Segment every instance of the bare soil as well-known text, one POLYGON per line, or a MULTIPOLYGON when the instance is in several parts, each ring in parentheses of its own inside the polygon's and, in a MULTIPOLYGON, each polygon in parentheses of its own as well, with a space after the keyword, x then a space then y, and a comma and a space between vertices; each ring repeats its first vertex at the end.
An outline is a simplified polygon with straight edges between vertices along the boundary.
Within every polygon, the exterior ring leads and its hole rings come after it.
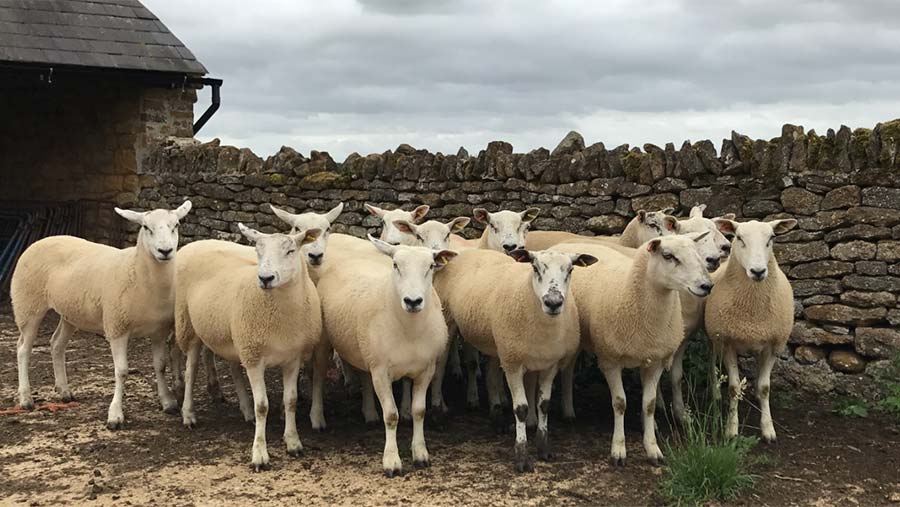
MULTIPOLYGON (((175 506, 236 504, 371 505, 583 505, 663 505, 657 486, 666 469, 648 464, 641 445, 639 403, 632 400, 626 420, 629 460, 625 468, 615 468, 607 462, 612 428, 608 395, 603 384, 576 386, 578 423, 566 425, 551 413, 550 435, 557 457, 552 463, 536 462, 534 474, 517 475, 513 468, 513 435, 495 435, 485 413, 456 410, 443 430, 426 428, 426 437, 433 464, 429 469, 410 471, 401 478, 389 479, 381 476, 382 427, 366 428, 359 411, 359 398, 332 381, 326 401, 329 432, 312 433, 306 414, 308 402, 301 402, 299 424, 306 455, 297 459, 286 456, 281 439, 283 423, 274 410, 269 412, 268 443, 273 469, 257 474, 248 469, 253 427, 242 421, 225 367, 221 374, 227 402, 215 404, 198 385, 198 429, 188 431, 177 416, 164 415, 157 403, 149 347, 145 340, 132 340, 125 409, 127 428, 112 433, 103 426, 113 385, 113 368, 106 340, 96 335, 77 333, 69 343, 68 374, 78 404, 67 408, 0 415, 0 505, 162 505, 175 506)), ((774 446, 759 446, 755 452, 765 457, 754 469, 759 481, 734 505, 900 505, 900 424, 875 414, 866 419, 847 419, 832 413, 828 399, 777 395, 774 413, 780 440, 774 446)), ((13 408, 17 386, 15 344, 18 336, 8 306, 0 307, 0 409, 13 408)), ((56 401, 48 341, 55 322, 49 317, 34 349, 31 378, 37 403, 56 401)), ((398 435, 405 466, 410 467, 410 424, 402 424, 398 435)), ((449 382, 451 407, 464 407, 458 382, 449 382)), ((270 403, 280 399, 280 375, 269 380, 270 403)), ((751 413, 745 433, 753 433, 754 417, 751 413)), ((668 426, 661 421, 661 437, 668 435, 668 426)), ((640 395, 632 388, 628 398, 638 400, 640 395)))

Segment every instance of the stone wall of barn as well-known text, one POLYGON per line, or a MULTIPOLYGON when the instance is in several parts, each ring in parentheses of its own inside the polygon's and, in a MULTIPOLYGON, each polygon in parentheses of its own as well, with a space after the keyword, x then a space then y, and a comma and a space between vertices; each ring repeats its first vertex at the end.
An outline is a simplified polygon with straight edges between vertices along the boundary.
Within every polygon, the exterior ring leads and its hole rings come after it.
MULTIPOLYGON (((188 197, 195 205, 180 230, 185 241, 213 237, 238 240, 237 221, 270 231, 284 228, 266 207, 269 202, 289 209, 326 211, 341 201, 346 204, 337 229, 359 236, 378 230, 377 220, 364 212, 364 201, 385 207, 431 205, 429 217, 447 220, 456 216, 470 216, 474 207, 520 209, 535 205, 543 210, 533 229, 561 229, 584 234, 618 234, 637 211, 673 207, 683 215, 695 204, 707 203, 707 217, 733 212, 741 219, 797 218, 800 226, 777 239, 775 253, 794 287, 796 324, 789 347, 778 368, 779 379, 822 392, 863 384, 885 359, 900 352, 900 159, 900 119, 866 129, 841 128, 822 135, 786 124, 780 137, 770 140, 754 140, 734 132, 717 150, 710 140, 676 145, 608 148, 601 143, 586 146, 580 135, 572 132, 551 152, 543 148, 516 154, 509 143, 493 142, 473 157, 462 148, 455 154, 432 153, 401 144, 395 151, 363 156, 354 153, 339 165, 327 153, 313 152, 308 157, 286 147, 264 160, 246 149, 172 138, 149 151, 141 167, 139 205, 145 208, 176 205, 188 197)), ((466 231, 469 236, 481 234, 477 224, 466 231)))
POLYGON ((0 201, 81 201, 84 206, 84 232, 89 239, 105 242, 117 242, 116 232, 122 230, 112 210, 113 206, 134 206, 141 186, 138 176, 139 167, 149 147, 165 136, 192 136, 193 106, 197 96, 193 90, 146 88, 132 82, 56 77, 53 83, 6 89, 0 95, 0 172, 0 201))

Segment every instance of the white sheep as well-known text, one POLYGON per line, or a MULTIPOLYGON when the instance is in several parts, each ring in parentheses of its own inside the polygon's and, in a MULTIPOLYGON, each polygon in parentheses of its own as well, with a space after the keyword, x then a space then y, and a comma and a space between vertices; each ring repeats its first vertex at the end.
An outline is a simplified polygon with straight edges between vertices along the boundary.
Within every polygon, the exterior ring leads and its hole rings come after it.
POLYGON ((475 346, 479 352, 491 358, 488 373, 491 413, 496 425, 504 426, 499 389, 503 386, 499 376, 501 367, 505 374, 512 398, 516 420, 515 464, 517 472, 533 471, 533 467, 527 451, 526 424, 530 401, 526 395, 525 374, 530 371, 538 376, 537 404, 540 408, 538 420, 537 443, 540 459, 550 459, 547 420, 552 383, 560 366, 571 362, 580 345, 578 310, 568 290, 573 266, 591 266, 597 258, 576 253, 512 251, 508 256, 493 251, 477 249, 462 252, 455 261, 436 277, 435 285, 448 313, 466 340, 475 346))
POLYGON ((653 239, 641 247, 632 259, 604 246, 571 243, 558 245, 551 250, 573 253, 588 253, 600 259, 595 265, 575 272, 572 291, 576 298, 582 333, 582 343, 597 356, 598 364, 609 385, 614 413, 614 432, 612 441, 611 458, 614 464, 623 465, 626 455, 624 428, 624 417, 626 402, 621 376, 622 368, 640 368, 643 387, 642 411, 645 451, 652 462, 659 462, 663 457, 656 440, 654 415, 658 381, 665 365, 684 339, 679 292, 686 289, 701 297, 708 294, 712 286, 706 267, 695 246, 696 241, 706 236, 702 235, 668 236, 653 239))
POLYGON ((364 208, 371 214, 382 220, 382 229, 379 239, 392 245, 400 245, 402 244, 410 246, 414 244, 414 240, 404 233, 396 229, 393 225, 395 221, 401 220, 416 224, 421 222, 427 214, 430 208, 428 205, 420 205, 410 212, 400 209, 386 210, 365 202, 364 208))
POLYGON ((706 303, 705 322, 707 333, 716 351, 723 353, 729 381, 730 402, 726 430, 726 436, 736 436, 738 432, 738 403, 742 395, 737 360, 739 353, 756 353, 758 362, 757 391, 761 411, 760 426, 763 441, 774 442, 776 438, 769 402, 771 372, 778 354, 785 347, 793 326, 793 293, 791 285, 779 267, 773 252, 774 236, 787 232, 798 223, 793 219, 772 220, 767 222, 751 221, 740 223, 723 218, 716 221, 723 233, 734 235, 731 258, 714 276, 716 285, 706 303))
POLYGON ((566 242, 592 243, 596 242, 613 243, 626 247, 635 248, 656 237, 679 233, 680 224, 676 217, 670 215, 672 208, 649 212, 640 209, 634 218, 630 221, 620 236, 585 236, 563 231, 533 231, 528 235, 526 246, 529 250, 539 250, 551 248, 555 245, 566 242))
MULTIPOLYGON (((252 391, 256 425, 251 458, 251 467, 257 471, 270 467, 265 434, 268 404, 264 374, 267 367, 281 367, 283 378, 283 401, 285 412, 284 441, 289 455, 298 456, 303 450, 296 426, 297 381, 301 364, 309 359, 322 334, 321 306, 315 286, 307 274, 307 261, 301 250, 303 245, 314 242, 320 234, 319 228, 295 234, 264 234, 239 224, 242 234, 255 244, 258 260, 250 260, 234 251, 227 242, 212 240, 194 242, 184 247, 176 262, 175 334, 178 345, 187 356, 184 400, 182 406, 183 424, 191 429, 196 423, 193 401, 193 388, 201 347, 206 347, 233 365, 241 364, 246 371, 252 391)), ((234 382, 246 418, 247 393, 238 367, 234 382)))
POLYGON ((77 329, 105 335, 110 344, 115 368, 115 391, 108 411, 107 426, 111 429, 123 428, 125 420, 122 405, 127 371, 127 348, 130 337, 150 336, 159 397, 164 411, 171 413, 177 410, 177 401, 165 381, 166 340, 172 328, 173 288, 173 267, 171 261, 178 246, 178 222, 191 210, 191 201, 186 201, 174 211, 159 209, 144 213, 114 208, 121 217, 140 225, 136 247, 119 249, 69 236, 53 236, 38 241, 26 249, 19 260, 11 281, 11 300, 16 322, 20 332, 17 348, 19 384, 18 395, 21 408, 32 409, 33 405, 28 371, 32 347, 42 321, 48 311, 53 310, 60 315, 59 324, 51 339, 51 350, 57 394, 65 401, 73 399, 68 383, 65 365, 65 348, 72 333, 77 329))
MULTIPOLYGON (((413 379, 412 407, 413 425, 412 454, 414 467, 430 466, 429 455, 425 444, 423 423, 425 414, 426 393, 434 373, 436 360, 446 348, 447 332, 440 301, 432 285, 433 273, 448 263, 457 253, 447 250, 437 251, 422 247, 395 246, 369 236, 370 241, 385 256, 378 258, 351 252, 342 256, 331 256, 323 266, 318 287, 324 316, 324 337, 339 355, 342 361, 370 374, 361 376, 370 379, 381 405, 386 434, 382 465, 385 475, 392 477, 402 473, 402 463, 397 449, 396 434, 399 417, 392 389, 392 382, 404 377, 413 379)), ((321 378, 327 365, 328 355, 319 353, 324 347, 318 347, 314 364, 314 375, 321 378)))
POLYGON ((514 250, 525 248, 526 237, 532 221, 540 214, 540 208, 529 208, 521 212, 516 212, 508 210, 503 210, 492 213, 483 208, 475 208, 472 213, 476 220, 485 226, 482 235, 476 240, 468 240, 456 235, 451 236, 451 247, 458 249, 477 248, 509 253, 514 250))

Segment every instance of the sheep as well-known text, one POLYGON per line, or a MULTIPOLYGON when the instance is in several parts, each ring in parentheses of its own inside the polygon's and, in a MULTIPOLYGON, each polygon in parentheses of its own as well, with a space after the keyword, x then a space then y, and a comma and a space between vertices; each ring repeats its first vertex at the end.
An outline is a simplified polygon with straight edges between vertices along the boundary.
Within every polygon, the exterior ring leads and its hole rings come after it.
POLYGON ((17 347, 19 386, 18 391, 19 405, 27 410, 34 407, 29 378, 29 366, 32 347, 42 321, 48 311, 53 309, 61 318, 50 341, 56 390, 63 401, 71 401, 73 396, 69 387, 65 365, 65 347, 74 330, 102 333, 109 342, 114 362, 115 386, 113 398, 108 410, 107 427, 112 430, 124 427, 123 401, 126 376, 128 372, 127 355, 128 342, 131 337, 150 336, 158 395, 164 412, 177 412, 177 401, 165 381, 166 341, 173 324, 173 258, 178 246, 178 223, 191 210, 191 201, 186 201, 174 211, 161 209, 139 212, 114 208, 117 214, 140 226, 135 247, 119 249, 69 236, 52 236, 38 241, 26 249, 19 260, 11 281, 11 300, 16 323, 20 332, 17 347))
POLYGON ((547 426, 547 417, 552 384, 559 366, 571 361, 580 346, 578 311, 572 297, 567 298, 570 278, 574 266, 589 266, 598 260, 594 257, 577 253, 535 252, 518 249, 510 252, 508 257, 495 251, 471 250, 462 252, 456 260, 435 278, 435 287, 443 299, 447 311, 465 338, 481 353, 491 358, 488 372, 491 400, 491 414, 496 424, 503 424, 500 398, 498 394, 501 383, 498 365, 504 371, 513 401, 516 420, 515 469, 520 473, 534 470, 527 451, 526 420, 529 409, 524 376, 526 371, 538 374, 538 404, 540 408, 538 422, 537 445, 540 459, 550 459, 547 426))
MULTIPOLYGON (((684 421, 684 402, 682 389, 683 373, 683 359, 690 339, 702 325, 706 299, 697 297, 689 292, 681 292, 682 315, 684 323, 684 340, 674 355, 670 372, 671 378, 673 416, 679 421, 684 421)), ((688 218, 679 221, 679 229, 681 233, 695 233, 710 232, 705 238, 697 243, 698 250, 702 259, 706 262, 707 270, 711 273, 718 269, 722 261, 730 255, 731 244, 720 231, 716 222, 702 216, 707 205, 699 205, 692 208, 688 218)), ((663 398, 660 391, 656 400, 662 405, 663 398)), ((733 219, 735 215, 728 213, 721 218, 733 219)))
POLYGON ((762 440, 774 444, 776 437, 769 404, 770 390, 770 375, 777 356, 785 347, 793 326, 793 293, 791 285, 779 267, 773 252, 774 236, 787 232, 797 224, 797 220, 791 219, 772 220, 767 222, 751 221, 741 223, 722 218, 715 220, 721 231, 734 236, 731 258, 714 276, 716 285, 706 303, 705 318, 706 330, 715 350, 724 354, 724 362, 728 375, 730 399, 726 430, 726 436, 736 436, 738 432, 738 403, 742 395, 737 360, 738 353, 756 353, 758 362, 757 391, 761 411, 760 426, 762 440))
POLYGON ((382 220, 382 229, 379 239, 393 245, 414 245, 414 240, 394 227, 394 222, 398 220, 404 220, 411 223, 420 223, 427 214, 430 208, 428 205, 421 205, 410 212, 399 209, 391 210, 385 210, 365 202, 364 206, 368 212, 382 220))
POLYGON ((621 376, 622 368, 640 368, 643 387, 642 412, 645 450, 651 462, 658 463, 664 458, 656 440, 654 419, 658 381, 666 363, 683 340, 683 323, 678 291, 687 290, 699 297, 708 295, 712 286, 706 267, 695 246, 695 242, 705 237, 708 233, 654 238, 639 248, 633 259, 603 246, 571 243, 554 246, 551 250, 572 253, 587 253, 601 259, 596 265, 575 272, 572 291, 576 299, 581 326, 582 343, 597 355, 597 362, 609 385, 614 413, 614 430, 610 457, 614 465, 623 465, 626 457, 624 429, 624 417, 626 402, 621 376))
POLYGON ((596 242, 613 243, 632 248, 636 248, 652 238, 678 233, 680 224, 675 216, 668 215, 673 211, 672 207, 660 211, 650 212, 639 210, 636 215, 628 224, 621 236, 585 236, 563 231, 533 231, 527 237, 526 248, 536 250, 548 249, 560 243, 567 242, 592 243, 596 242))
MULTIPOLYGON (((316 241, 322 231, 313 229, 294 234, 264 234, 239 223, 240 232, 255 245, 258 261, 250 260, 231 249, 229 243, 217 240, 198 241, 185 246, 176 261, 175 335, 177 344, 187 356, 182 421, 186 427, 193 428, 197 422, 193 402, 193 388, 201 347, 206 347, 233 365, 242 364, 249 378, 255 412, 255 433, 251 455, 251 468, 256 471, 270 468, 265 436, 268 402, 264 375, 266 367, 277 366, 282 368, 285 417, 284 441, 289 455, 298 457, 303 450, 296 426, 297 381, 301 364, 309 359, 322 334, 321 308, 316 288, 308 275, 302 247, 316 241)), ((238 367, 234 379, 242 408, 247 418, 247 392, 238 367)))
POLYGON ((493 250, 508 253, 514 250, 525 248, 526 237, 532 221, 540 214, 540 208, 529 208, 521 212, 516 212, 508 210, 503 210, 492 213, 483 208, 474 208, 473 213, 474 218, 485 226, 482 234, 478 240, 467 240, 457 235, 451 236, 451 247, 461 249, 477 248, 493 250))
MULTIPOLYGON (((369 240, 385 257, 377 258, 352 252, 339 258, 333 257, 324 264, 318 287, 322 304, 325 340, 339 355, 342 361, 370 374, 362 377, 370 380, 381 404, 386 437, 382 463, 384 474, 389 477, 401 475, 403 469, 396 442, 396 434, 399 417, 392 390, 392 382, 406 376, 413 380, 412 406, 413 424, 412 453, 414 468, 430 466, 423 427, 427 389, 434 373, 436 359, 445 351, 448 335, 440 301, 432 285, 433 272, 442 268, 456 256, 456 252, 401 245, 396 246, 369 236, 369 240)), ((326 348, 318 347, 314 364, 314 376, 321 378, 327 365, 327 354, 319 353, 326 348)))

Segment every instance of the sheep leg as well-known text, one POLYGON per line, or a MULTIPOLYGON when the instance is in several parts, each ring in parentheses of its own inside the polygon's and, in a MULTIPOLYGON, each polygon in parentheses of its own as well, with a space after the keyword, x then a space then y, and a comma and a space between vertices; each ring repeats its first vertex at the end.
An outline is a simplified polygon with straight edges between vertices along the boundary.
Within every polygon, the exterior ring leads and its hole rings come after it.
POLYGON ((611 462, 614 466, 624 466, 627 453, 626 452, 624 428, 624 417, 627 404, 626 397, 622 381, 622 368, 614 365, 601 365, 601 369, 609 387, 614 415, 614 429, 611 447, 611 452, 610 456, 611 462))
POLYGON ((454 331, 450 336, 448 352, 448 362, 451 374, 455 378, 461 380, 463 377, 462 365, 460 357, 460 347, 458 331, 454 331))
POLYGON ((185 385, 184 382, 185 356, 175 342, 171 334, 166 344, 169 348, 169 360, 174 382, 173 390, 175 395, 179 402, 183 401, 185 385))
MULTIPOLYGON (((266 442, 266 423, 269 407, 264 375, 265 367, 261 361, 256 364, 245 367, 252 392, 255 411, 255 431, 252 449, 251 468, 256 472, 269 469, 269 457, 266 442)), ((293 381, 295 386, 297 378, 295 374, 293 381)), ((283 389, 288 390, 287 383, 283 389)))
POLYGON ((539 373, 539 386, 537 396, 538 400, 539 412, 536 437, 536 444, 538 451, 538 457, 544 461, 549 461, 553 458, 553 454, 551 453, 548 438, 548 415, 553 383, 558 370, 558 366, 554 366, 539 373))
POLYGON ((529 429, 533 429, 537 426, 536 401, 536 394, 538 383, 538 372, 526 372, 524 375, 524 383, 528 409, 526 420, 526 427, 529 429))
POLYGON ((431 409, 430 414, 432 419, 436 424, 440 424, 442 416, 447 413, 447 407, 443 399, 443 380, 448 360, 450 343, 448 340, 447 348, 440 354, 435 363, 435 367, 430 386, 431 394, 431 409))
POLYGON ((327 426, 324 415, 323 396, 324 381, 328 365, 328 348, 320 344, 315 348, 313 357, 311 405, 309 416, 313 430, 320 431, 325 430, 327 426))
MULTIPOLYGON (((414 468, 422 468, 431 466, 424 436, 424 423, 427 393, 429 384, 437 381, 434 368, 430 368, 414 379, 412 396, 413 424, 413 434, 411 446, 413 462, 414 468)), ((440 406, 436 408, 440 411, 440 406)))
POLYGON ((193 392, 197 370, 200 351, 202 344, 196 341, 191 344, 186 352, 185 380, 184 397, 181 408, 183 425, 190 429, 194 428, 197 422, 193 402, 193 392))
POLYGON ((125 382, 128 372, 128 366, 127 351, 129 336, 127 335, 112 338, 109 342, 113 358, 115 378, 115 388, 113 398, 108 410, 107 427, 111 430, 121 429, 124 428, 125 417, 123 411, 123 405, 125 382))
POLYGON ((674 354, 670 375, 671 375, 672 403, 673 414, 676 421, 683 423, 684 421, 685 410, 682 386, 683 382, 683 359, 689 342, 685 339, 674 354))
POLYGON ((763 349, 758 358, 759 370, 757 378, 757 395, 760 403, 761 415, 760 425, 762 438, 765 443, 775 443, 776 439, 776 434, 772 418, 769 400, 771 387, 770 380, 772 370, 776 359, 776 355, 772 347, 768 346, 763 349))
POLYGON ((374 398, 375 396, 373 383, 371 375, 367 372, 357 372, 360 380, 360 386, 362 398, 362 410, 365 422, 368 426, 377 423, 378 419, 374 398))
POLYGON ((575 366, 576 366, 577 354, 571 360, 561 371, 560 377, 562 392, 562 403, 563 421, 573 423, 576 418, 574 407, 574 399, 573 395, 575 366))
POLYGON ((208 347, 203 347, 201 355, 203 361, 207 379, 207 391, 213 401, 218 402, 223 402, 224 398, 219 379, 215 359, 215 355, 208 347))
POLYGON ((387 371, 381 370, 371 374, 371 383, 382 407, 385 432, 385 445, 383 453, 383 473, 390 478, 402 475, 402 463, 399 455, 396 437, 399 415, 394 398, 391 379, 387 371))
POLYGON ((287 454, 291 456, 298 457, 303 454, 303 447, 298 434, 296 422, 296 413, 298 393, 298 380, 301 363, 299 356, 296 360, 288 362, 282 369, 283 381, 283 400, 285 419, 285 426, 283 439, 287 449, 287 454))
POLYGON ((236 395, 238 399, 239 407, 245 422, 255 422, 255 415, 251 398, 248 392, 248 387, 244 375, 242 365, 238 362, 230 362, 231 377, 235 387, 236 395))
POLYGON ((721 401, 721 389, 719 377, 721 374, 720 365, 723 361, 722 346, 718 345, 711 341, 710 346, 710 350, 709 383, 710 388, 712 391, 712 399, 717 402, 721 401))
POLYGON ((514 370, 510 369, 505 370, 505 374, 513 403, 516 422, 515 460, 514 460, 517 473, 533 472, 533 464, 528 454, 527 445, 526 423, 528 412, 528 402, 524 380, 525 374, 524 368, 520 367, 514 370))
POLYGON ((732 347, 725 344, 724 357, 724 361, 728 376, 729 386, 729 411, 726 426, 725 436, 731 438, 737 436, 739 423, 738 418, 738 404, 742 396, 736 350, 732 347))
POLYGON ((407 422, 412 419, 411 406, 412 388, 412 384, 411 380, 407 378, 403 378, 401 381, 401 387, 402 391, 400 411, 400 417, 402 421, 407 422))
POLYGON ((654 465, 659 465, 665 459, 657 443, 655 414, 656 406, 656 398, 658 391, 658 385, 662 372, 664 368, 662 362, 657 362, 645 367, 640 370, 643 389, 642 404, 643 438, 644 447, 648 457, 654 465))
POLYGON ((162 406, 162 410, 167 414, 176 415, 179 410, 178 402, 169 388, 165 378, 166 358, 166 343, 167 333, 151 337, 151 345, 154 369, 156 380, 158 396, 162 406))
POLYGON ((33 344, 38 332, 39 327, 44 315, 42 314, 20 326, 20 334, 17 345, 18 379, 19 386, 18 390, 19 404, 20 408, 27 410, 32 410, 34 406, 31 390, 29 374, 30 361, 33 344))
POLYGON ((466 366, 467 380, 467 407, 471 410, 477 410, 479 407, 479 398, 477 377, 479 373, 480 368, 478 350, 463 340, 462 346, 463 360, 466 366))
POLYGON ((500 366, 499 359, 495 357, 490 357, 487 365, 486 380, 487 391, 490 407, 490 417, 495 430, 499 434, 506 433, 506 423, 503 412, 503 407, 500 394, 503 388, 502 379, 502 374, 500 366))
POLYGON ((56 391, 63 402, 72 402, 74 399, 68 384, 65 355, 68 341, 75 330, 73 326, 62 318, 60 318, 59 323, 51 338, 51 353, 53 365, 56 391))

